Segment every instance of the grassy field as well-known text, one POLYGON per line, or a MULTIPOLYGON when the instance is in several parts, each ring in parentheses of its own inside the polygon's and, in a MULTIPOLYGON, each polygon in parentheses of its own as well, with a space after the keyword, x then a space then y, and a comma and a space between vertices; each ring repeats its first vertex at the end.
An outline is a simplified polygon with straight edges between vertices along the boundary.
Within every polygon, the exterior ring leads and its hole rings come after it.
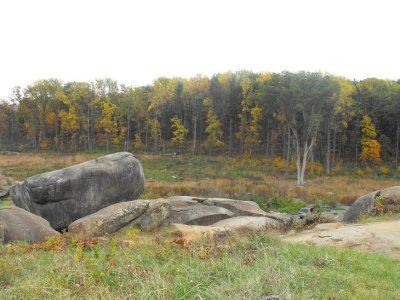
POLYGON ((137 233, 121 236, 98 244, 94 241, 76 241, 61 239, 54 239, 42 244, 31 246, 20 244, 0 247, 0 298, 33 299, 91 299, 95 298, 112 299, 258 299, 270 295, 278 295, 283 299, 397 299, 400 295, 400 262, 372 254, 359 253, 351 250, 340 250, 332 248, 321 248, 281 242, 277 237, 261 235, 240 238, 232 237, 203 240, 183 246, 172 236, 156 236, 149 240, 137 233))
MULTIPOLYGON (((163 232, 142 233, 137 231, 129 231, 105 240, 75 240, 67 235, 33 246, 22 243, 0 246, 0 299, 99 299, 258 299, 270 295, 278 295, 284 299, 400 299, 400 261, 376 255, 347 250, 285 243, 277 235, 229 236, 206 238, 196 242, 182 244, 178 236, 163 232)), ((296 187, 294 178, 278 172, 271 161, 264 160, 242 160, 235 158, 216 157, 176 158, 169 156, 139 155, 146 175, 146 190, 142 198, 153 198, 172 195, 187 195, 225 197, 256 201, 266 208, 272 208, 283 211, 295 211, 307 202, 312 203, 346 202, 371 191, 396 184, 396 178, 359 177, 351 175, 308 177, 305 189, 296 187)), ((33 175, 71 165, 96 157, 101 154, 58 155, 49 153, 44 155, 32 154, 0 154, 0 167, 3 174, 21 180, 33 175)), ((6 200, 0 206, 11 205, 6 200)))

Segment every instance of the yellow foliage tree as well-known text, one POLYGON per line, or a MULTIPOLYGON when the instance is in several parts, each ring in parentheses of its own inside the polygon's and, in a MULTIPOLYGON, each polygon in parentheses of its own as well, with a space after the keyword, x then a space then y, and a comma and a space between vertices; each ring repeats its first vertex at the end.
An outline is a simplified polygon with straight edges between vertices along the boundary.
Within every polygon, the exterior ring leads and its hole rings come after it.
POLYGON ((114 115, 116 109, 116 105, 112 103, 110 99, 107 95, 106 100, 106 101, 103 102, 102 107, 102 117, 99 123, 100 128, 105 138, 106 142, 106 148, 108 153, 109 149, 109 145, 111 139, 112 142, 117 132, 117 122, 114 115))
POLYGON ((174 129, 173 134, 172 141, 180 146, 183 144, 185 135, 188 134, 188 130, 182 123, 180 119, 176 116, 175 116, 171 119, 172 123, 172 128, 174 129))
POLYGON ((210 99, 206 98, 203 103, 206 108, 208 109, 207 116, 207 121, 206 119, 207 126, 205 130, 208 136, 207 140, 205 142, 206 147, 209 148, 221 148, 224 146, 224 142, 222 141, 222 137, 223 133, 221 127, 221 123, 219 119, 217 117, 213 108, 212 103, 210 99))
POLYGON ((74 151, 76 151, 76 141, 79 127, 79 123, 76 106, 76 103, 70 99, 61 91, 56 95, 64 104, 66 109, 62 109, 59 113, 58 116, 60 120, 61 134, 70 134, 74 151))
POLYGON ((381 161, 380 154, 380 150, 381 146, 376 139, 377 134, 375 129, 375 125, 372 122, 369 116, 365 115, 361 121, 362 129, 361 128, 362 133, 362 137, 361 142, 362 150, 360 155, 359 160, 363 162, 371 162, 377 165, 381 161))

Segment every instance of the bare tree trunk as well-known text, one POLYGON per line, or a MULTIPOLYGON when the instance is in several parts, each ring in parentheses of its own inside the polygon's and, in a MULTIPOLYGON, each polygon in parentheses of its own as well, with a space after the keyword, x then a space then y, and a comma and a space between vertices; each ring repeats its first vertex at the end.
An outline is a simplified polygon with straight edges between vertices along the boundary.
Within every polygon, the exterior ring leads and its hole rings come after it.
POLYGON ((291 138, 290 129, 288 126, 287 139, 287 145, 286 162, 286 173, 290 172, 289 171, 290 162, 290 158, 291 150, 290 152, 291 146, 290 148, 291 142, 291 138))
POLYGON ((330 171, 330 122, 328 119, 327 130, 327 141, 326 158, 326 174, 329 175, 330 171))
POLYGON ((396 139, 396 158, 395 162, 396 164, 396 168, 398 165, 399 150, 399 146, 400 130, 400 123, 398 120, 397 122, 396 139))
POLYGON ((91 144, 90 140, 91 135, 90 130, 90 108, 88 105, 87 110, 87 125, 88 123, 87 132, 87 150, 91 151, 91 144))
POLYGON ((313 152, 314 148, 315 147, 312 147, 310 153, 310 158, 311 162, 310 165, 311 163, 310 170, 310 174, 312 174, 313 176, 314 172, 314 150, 313 152))
POLYGON ((148 137, 149 125, 147 120, 146 132, 145 137, 145 148, 147 152, 148 149, 148 137))
POLYGON ((127 135, 126 142, 125 151, 129 152, 129 145, 131 141, 131 118, 129 113, 128 122, 127 135))
POLYGON ((233 139, 233 122, 232 117, 230 117, 229 122, 229 151, 228 153, 230 157, 232 155, 233 139))
POLYGON ((9 150, 13 150, 14 148, 14 115, 15 114, 11 113, 11 130, 10 145, 11 149, 9 150))
POLYGON ((333 140, 333 147, 332 151, 333 149, 332 158, 332 164, 333 168, 335 166, 336 150, 336 145, 337 131, 335 127, 334 131, 333 140))
POLYGON ((194 116, 194 120, 193 137, 193 145, 192 152, 193 156, 195 155, 196 151, 196 146, 197 130, 197 118, 198 117, 194 116))
POLYGON ((297 157, 296 158, 297 176, 297 183, 299 186, 303 186, 304 182, 302 181, 305 181, 301 179, 301 162, 300 147, 299 142, 297 136, 296 138, 296 153, 297 157))
MULTIPOLYGON (((287 137, 288 133, 286 132, 286 128, 284 128, 283 131, 282 139, 283 145, 283 150, 282 157, 284 158, 286 157, 287 143, 287 137)), ((289 128, 288 129, 289 131, 289 128)))
POLYGON ((269 151, 268 153, 269 147, 269 132, 267 127, 266 130, 266 131, 264 135, 265 145, 265 154, 268 159, 269 151))

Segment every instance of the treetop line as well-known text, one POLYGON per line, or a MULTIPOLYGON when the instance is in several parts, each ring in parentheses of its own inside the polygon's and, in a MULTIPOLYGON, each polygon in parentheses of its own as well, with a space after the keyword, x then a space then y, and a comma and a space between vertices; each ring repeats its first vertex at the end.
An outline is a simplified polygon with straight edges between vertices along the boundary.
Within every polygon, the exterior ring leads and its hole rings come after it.
POLYGON ((256 73, 247 71, 219 73, 211 77, 199 76, 189 79, 161 77, 155 80, 152 85, 140 87, 128 87, 108 78, 89 82, 62 82, 56 79, 40 80, 23 89, 15 88, 9 101, 0 102, 0 148, 8 150, 26 150, 89 151, 98 149, 140 151, 163 153, 170 151, 189 154, 238 154, 247 156, 264 155, 271 158, 280 157, 288 163, 295 159, 299 185, 303 184, 306 165, 309 160, 323 162, 327 173, 340 160, 377 164, 382 161, 398 163, 400 124, 400 82, 371 78, 360 81, 351 81, 342 77, 309 72, 256 73))

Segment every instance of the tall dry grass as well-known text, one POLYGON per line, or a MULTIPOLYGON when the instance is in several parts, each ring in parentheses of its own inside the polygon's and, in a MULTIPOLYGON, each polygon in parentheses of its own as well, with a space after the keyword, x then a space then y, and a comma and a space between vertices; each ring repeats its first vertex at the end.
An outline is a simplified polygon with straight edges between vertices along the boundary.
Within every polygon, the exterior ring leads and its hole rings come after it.
MULTIPOLYGON (((162 157, 153 155, 139 155, 145 169, 145 173, 160 174, 166 174, 165 178, 170 178, 169 173, 179 174, 186 170, 193 169, 198 179, 192 178, 190 174, 174 182, 168 182, 163 178, 156 180, 148 180, 143 198, 155 198, 176 195, 189 195, 211 197, 224 197, 248 200, 255 200, 260 203, 268 201, 271 197, 278 196, 282 198, 301 199, 310 203, 317 201, 339 201, 345 204, 350 204, 359 197, 372 191, 384 188, 398 184, 395 178, 385 177, 375 179, 366 177, 349 176, 319 176, 311 178, 306 178, 306 185, 303 189, 296 185, 296 180, 280 175, 272 175, 280 173, 265 171, 268 169, 260 169, 260 165, 267 163, 263 161, 259 164, 247 163, 243 168, 243 162, 238 159, 201 157, 199 162, 194 159, 182 159, 178 161, 180 165, 174 165, 175 160, 166 156, 162 157), (219 162, 224 174, 216 178, 210 177, 215 160, 219 162), (237 177, 238 171, 232 167, 236 164, 246 170, 240 169, 241 175, 237 177), (208 167, 211 171, 206 172, 208 167)), ((68 155, 59 155, 55 153, 20 153, 16 154, 5 152, 0 152, 0 170, 6 175, 11 176, 18 180, 22 180, 29 176, 82 162, 100 156, 99 153, 68 155)))

